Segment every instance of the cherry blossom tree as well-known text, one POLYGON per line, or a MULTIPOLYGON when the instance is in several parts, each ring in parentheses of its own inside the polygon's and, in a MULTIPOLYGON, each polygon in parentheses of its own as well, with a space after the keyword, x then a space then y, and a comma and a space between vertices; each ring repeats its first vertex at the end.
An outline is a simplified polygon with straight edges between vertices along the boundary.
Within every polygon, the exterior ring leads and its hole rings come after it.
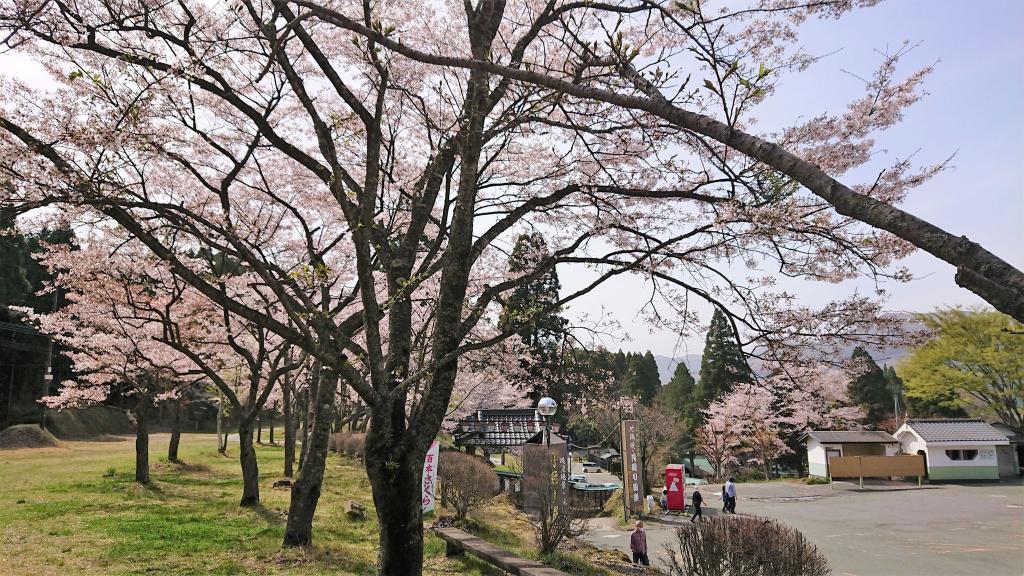
MULTIPOLYGON (((136 399, 132 411, 136 425, 135 481, 141 484, 149 484, 149 418, 156 404, 176 401, 182 392, 196 383, 197 377, 189 360, 158 342, 160 328, 136 313, 135 303, 158 298, 145 283, 142 267, 123 261, 120 266, 112 266, 107 253, 101 250, 84 249, 71 253, 66 247, 56 246, 41 258, 64 289, 67 306, 57 311, 34 316, 41 329, 63 344, 75 366, 76 380, 62 382, 59 394, 42 398, 47 407, 60 409, 82 407, 102 403, 115 388, 121 395, 136 399)), ((169 459, 176 460, 176 450, 172 444, 168 454, 169 459)))
POLYGON ((741 385, 718 399, 705 411, 705 416, 715 423, 698 432, 698 444, 707 444, 706 450, 716 461, 712 466, 718 478, 726 465, 738 463, 738 455, 745 454, 747 461, 759 465, 766 480, 771 477, 773 463, 781 456, 793 451, 792 445, 806 432, 813 429, 856 429, 864 415, 863 411, 849 400, 844 372, 831 366, 801 365, 784 371, 777 367, 774 374, 760 382, 741 385), (727 437, 720 440, 715 435, 727 437))
POLYGON ((712 478, 718 481, 726 476, 729 469, 739 463, 738 453, 741 446, 741 436, 738 421, 723 406, 721 410, 706 411, 704 423, 695 430, 694 445, 697 453, 706 458, 711 468, 712 478))
POLYGON ((877 138, 920 98, 927 69, 904 72, 899 51, 885 58, 846 110, 799 121, 785 130, 756 136, 756 110, 787 71, 800 72, 813 60, 798 49, 799 23, 811 17, 839 18, 854 1, 758 1, 722 12, 697 2, 481 1, 449 4, 243 0, 232 4, 98 2, 59 3, 31 0, 0 2, 0 36, 7 46, 43 64, 54 86, 40 90, 7 78, 0 80, 0 179, 0 201, 22 213, 58 205, 70 221, 114 223, 148 249, 180 283, 226 312, 248 339, 297 348, 310 357, 308 440, 293 494, 284 544, 309 545, 338 382, 358 396, 370 415, 366 461, 379 521, 381 574, 421 574, 423 544, 419 492, 422 459, 450 407, 462 356, 508 339, 532 319, 526 314, 494 335, 476 329, 482 322, 496 324, 502 303, 516 288, 559 268, 589 269, 588 281, 534 314, 557 310, 624 274, 641 275, 653 289, 647 316, 684 334, 701 324, 690 301, 703 300, 722 310, 748 353, 793 365, 813 343, 828 357, 851 341, 877 345, 896 335, 896 325, 878 316, 881 299, 857 295, 814 309, 773 286, 776 274, 833 282, 862 276, 900 281, 910 276, 894 264, 916 245, 957 266, 958 281, 1020 318, 1024 281, 1020 272, 978 246, 902 212, 893 205, 945 165, 917 166, 898 158, 876 180, 851 187, 838 182, 870 159, 877 138), (543 230, 550 253, 529 271, 508 272, 505 257, 520 233, 543 230), (223 258, 246 270, 226 288, 223 258))

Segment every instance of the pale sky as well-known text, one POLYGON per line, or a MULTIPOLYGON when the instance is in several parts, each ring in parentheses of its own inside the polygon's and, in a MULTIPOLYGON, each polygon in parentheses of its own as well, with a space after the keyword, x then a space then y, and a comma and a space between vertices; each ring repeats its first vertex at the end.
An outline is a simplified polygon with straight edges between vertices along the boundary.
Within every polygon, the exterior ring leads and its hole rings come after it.
MULTIPOLYGON (((903 122, 877 138, 891 159, 915 153, 919 164, 937 163, 955 153, 953 168, 912 191, 902 208, 957 235, 965 235, 1015 266, 1024 269, 1024 178, 1021 174, 1024 155, 1024 42, 1020 26, 1024 23, 1024 2, 1013 0, 980 0, 972 3, 950 0, 891 0, 871 9, 858 10, 839 21, 813 21, 805 24, 801 40, 808 53, 828 55, 809 70, 785 81, 776 95, 757 113, 765 128, 794 124, 798 118, 839 111, 851 98, 862 94, 860 81, 842 70, 868 77, 879 60, 875 50, 895 49, 905 40, 919 45, 901 61, 903 73, 937 61, 936 69, 926 82, 927 97, 908 111, 903 122)), ((702 353, 703 336, 683 339, 672 333, 651 331, 636 315, 645 293, 642 280, 634 279, 603 286, 571 308, 570 313, 607 314, 617 319, 631 339, 622 343, 604 337, 605 346, 672 356, 702 353)), ((886 308, 899 311, 927 311, 942 305, 979 305, 984 301, 953 283, 954 267, 920 251, 903 261, 918 278, 908 283, 888 283, 890 298, 886 308)), ((839 285, 793 281, 781 284, 811 305, 850 295, 856 287, 869 294, 874 289, 870 282, 848 282, 839 285)), ((559 274, 566 289, 578 284, 568 271, 559 274)))

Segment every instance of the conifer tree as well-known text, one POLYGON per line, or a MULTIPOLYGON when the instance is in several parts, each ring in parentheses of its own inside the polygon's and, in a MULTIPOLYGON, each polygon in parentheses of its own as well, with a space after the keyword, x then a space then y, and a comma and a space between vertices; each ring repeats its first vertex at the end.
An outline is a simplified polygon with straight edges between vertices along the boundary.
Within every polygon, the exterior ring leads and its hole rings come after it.
MULTIPOLYGON (((503 311, 499 319, 499 326, 502 330, 518 327, 517 331, 523 342, 531 348, 532 360, 527 369, 528 376, 521 384, 531 399, 536 400, 546 393, 561 402, 564 391, 560 370, 559 348, 565 337, 567 321, 558 314, 558 309, 553 305, 558 301, 560 286, 556 270, 552 267, 535 278, 521 284, 513 291, 505 302, 503 311)), ((525 275, 537 272, 551 255, 544 237, 538 233, 519 235, 507 262, 509 270, 512 274, 525 275)))
POLYGON ((890 388, 890 382, 883 371, 865 349, 859 346, 854 349, 851 358, 851 363, 853 367, 853 377, 849 385, 849 393, 851 400, 865 409, 867 420, 872 423, 878 423, 885 419, 892 411, 892 394, 890 388))
POLYGON ((739 345, 734 331, 726 316, 717 308, 712 318, 701 363, 700 376, 697 396, 698 400, 697 413, 699 418, 700 411, 705 409, 719 397, 731 391, 737 383, 749 382, 752 378, 752 374, 743 352, 739 345))

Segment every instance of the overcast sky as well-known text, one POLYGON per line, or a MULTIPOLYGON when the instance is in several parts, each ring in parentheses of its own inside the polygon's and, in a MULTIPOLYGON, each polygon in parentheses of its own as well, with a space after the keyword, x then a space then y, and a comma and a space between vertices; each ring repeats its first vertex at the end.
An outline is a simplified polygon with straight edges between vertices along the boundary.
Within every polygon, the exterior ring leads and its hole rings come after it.
MULTIPOLYGON (((891 0, 871 9, 858 10, 839 21, 816 21, 805 23, 801 41, 809 53, 827 55, 809 70, 785 81, 776 95, 757 114, 766 128, 793 124, 798 117, 838 111, 852 98, 861 94, 862 83, 845 71, 869 77, 879 60, 876 50, 897 49, 904 40, 919 45, 901 61, 904 72, 938 61, 935 71, 925 82, 930 95, 909 110, 903 122, 879 137, 878 142, 891 159, 914 153, 919 164, 936 163, 955 153, 954 169, 941 174, 913 192, 901 207, 951 232, 965 235, 1019 268, 1024 268, 1024 178, 1020 175, 1024 159, 1024 57, 1024 2, 1013 0, 980 0, 970 3, 952 0, 891 0)), ((652 330, 636 316, 643 299, 643 281, 635 279, 607 284, 573 306, 569 313, 606 314, 617 319, 630 340, 621 343, 610 337, 603 338, 605 346, 672 356, 701 353, 703 336, 684 337, 652 330)), ((980 298, 954 285, 954 268, 926 253, 917 253, 904 261, 918 279, 905 284, 890 283, 888 308, 900 311, 926 311, 942 305, 982 305, 980 298)), ((874 290, 870 282, 849 282, 837 285, 805 282, 783 284, 811 305, 850 295, 858 286, 863 294, 874 290)), ((559 274, 566 290, 579 284, 568 270, 559 274)))

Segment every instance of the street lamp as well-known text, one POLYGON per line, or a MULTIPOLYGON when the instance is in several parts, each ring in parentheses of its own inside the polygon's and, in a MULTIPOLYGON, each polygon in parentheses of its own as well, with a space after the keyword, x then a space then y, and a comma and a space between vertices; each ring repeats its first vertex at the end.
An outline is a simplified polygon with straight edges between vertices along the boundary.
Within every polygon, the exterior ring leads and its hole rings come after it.
POLYGON ((557 404, 555 400, 549 397, 544 397, 539 400, 537 407, 538 412, 544 417, 546 444, 550 449, 550 423, 549 418, 555 414, 557 409, 557 404))

